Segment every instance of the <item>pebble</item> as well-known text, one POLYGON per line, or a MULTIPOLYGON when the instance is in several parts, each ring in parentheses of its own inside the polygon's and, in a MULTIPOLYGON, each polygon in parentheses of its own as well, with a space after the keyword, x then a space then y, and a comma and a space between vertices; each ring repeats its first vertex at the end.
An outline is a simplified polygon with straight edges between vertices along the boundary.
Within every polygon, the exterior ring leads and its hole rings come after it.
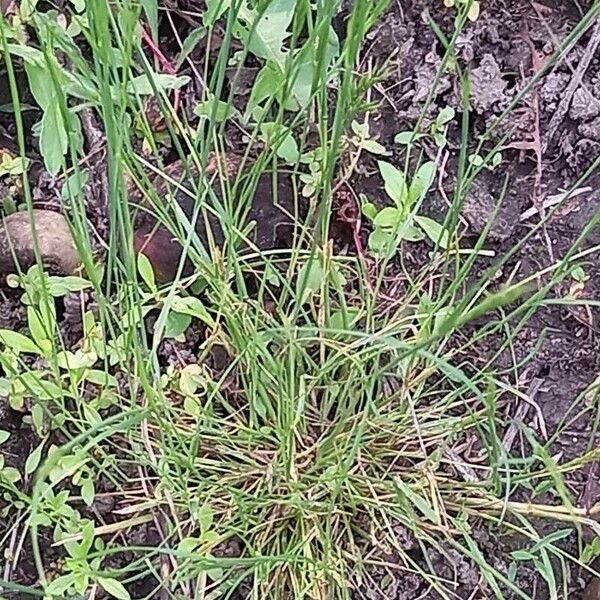
MULTIPOLYGON (((40 253, 44 267, 49 272, 56 275, 67 275, 72 274, 77 270, 81 263, 69 225, 63 215, 54 211, 39 209, 33 209, 32 214, 40 253)), ((34 241, 29 212, 24 211, 11 214, 0 221, 0 274, 4 275, 18 272, 14 259, 15 256, 23 272, 30 267, 36 263, 34 247, 34 241)))
POLYGON ((583 596, 583 600, 600 600, 600 579, 594 577, 588 585, 584 591, 583 596))

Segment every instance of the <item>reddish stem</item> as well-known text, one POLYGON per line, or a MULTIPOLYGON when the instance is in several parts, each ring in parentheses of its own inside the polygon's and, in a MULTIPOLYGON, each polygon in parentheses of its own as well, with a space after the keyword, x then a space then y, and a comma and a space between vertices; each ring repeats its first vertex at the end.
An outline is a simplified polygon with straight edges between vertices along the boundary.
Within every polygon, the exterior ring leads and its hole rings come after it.
MULTIPOLYGON (((141 31, 143 40, 149 48, 154 57, 158 60, 165 72, 170 75, 176 75, 176 71, 172 64, 165 56, 162 52, 156 45, 143 23, 141 26, 141 31)), ((180 90, 176 89, 174 92, 174 97, 173 106, 175 113, 178 110, 180 98, 180 90)))

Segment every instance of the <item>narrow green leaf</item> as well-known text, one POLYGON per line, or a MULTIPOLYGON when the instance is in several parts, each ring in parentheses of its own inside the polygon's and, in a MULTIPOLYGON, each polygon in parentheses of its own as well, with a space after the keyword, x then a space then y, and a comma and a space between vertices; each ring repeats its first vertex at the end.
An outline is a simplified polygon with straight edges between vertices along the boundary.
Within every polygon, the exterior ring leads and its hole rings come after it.
POLYGON ((157 42, 158 36, 158 4, 157 0, 140 0, 140 4, 143 8, 150 28, 153 40, 157 42))
POLYGON ((63 165, 63 160, 68 148, 68 137, 64 125, 58 102, 55 101, 50 104, 44 112, 41 123, 40 138, 40 151, 44 159, 44 163, 47 169, 51 174, 57 175, 63 165))
MULTIPOLYGON (((206 35, 207 31, 206 27, 201 26, 192 30, 183 41, 181 51, 178 56, 175 65, 175 70, 179 70, 179 69, 187 58, 195 48, 201 39, 206 35)), ((225 4, 225 0, 218 0, 223 4, 225 4)), ((204 14, 202 18, 205 18, 204 14)))

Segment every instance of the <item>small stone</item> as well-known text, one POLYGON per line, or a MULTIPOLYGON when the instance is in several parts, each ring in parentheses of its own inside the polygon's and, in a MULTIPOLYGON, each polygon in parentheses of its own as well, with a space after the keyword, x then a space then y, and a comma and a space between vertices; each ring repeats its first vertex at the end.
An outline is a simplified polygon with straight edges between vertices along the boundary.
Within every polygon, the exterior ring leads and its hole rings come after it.
POLYGON ((585 589, 583 595, 583 600, 600 600, 600 579, 594 577, 590 582, 585 589))
MULTIPOLYGON (((247 239, 233 239, 240 250, 245 249, 266 251, 289 246, 293 233, 293 216, 295 209, 294 184, 289 174, 279 173, 275 186, 271 172, 264 172, 258 178, 253 196, 248 201, 249 205, 245 223, 253 222, 254 226, 248 233, 247 239)), ((141 210, 135 218, 133 243, 135 254, 143 253, 152 264, 157 283, 166 283, 172 281, 177 273, 182 254, 182 247, 173 233, 158 221, 150 206, 145 206, 146 210, 141 210)), ((172 179, 181 183, 184 191, 180 189, 173 195, 183 213, 191 220, 194 214, 196 201, 192 190, 185 194, 185 184, 190 183, 199 176, 196 166, 192 165, 188 174, 182 161, 177 161, 168 167, 166 172, 172 179)), ((226 237, 223 225, 215 213, 207 211, 207 215, 201 214, 197 218, 195 230, 201 242, 209 249, 212 240, 217 247, 223 247, 226 237)), ((220 167, 216 157, 210 161, 205 172, 212 176, 220 171, 229 181, 236 180, 237 192, 244 187, 237 178, 242 170, 242 158, 228 153, 220 167)), ((164 199, 168 196, 168 187, 165 180, 155 182, 157 196, 164 199)), ((212 182, 214 194, 221 200, 223 185, 219 177, 212 182)), ((191 261, 187 259, 182 272, 184 277, 191 275, 194 267, 191 261)), ((144 208, 144 201, 140 199, 134 188, 128 196, 144 208)), ((212 201, 208 195, 207 206, 212 201)))
MULTIPOLYGON (((63 215, 53 211, 38 209, 34 209, 31 214, 34 224, 40 255, 45 269, 52 274, 61 275, 73 274, 77 270, 81 263, 69 225, 63 215)), ((34 244, 34 237, 29 213, 24 211, 11 214, 0 221, 0 274, 4 275, 17 272, 16 259, 22 271, 26 271, 30 267, 36 263, 34 244)))

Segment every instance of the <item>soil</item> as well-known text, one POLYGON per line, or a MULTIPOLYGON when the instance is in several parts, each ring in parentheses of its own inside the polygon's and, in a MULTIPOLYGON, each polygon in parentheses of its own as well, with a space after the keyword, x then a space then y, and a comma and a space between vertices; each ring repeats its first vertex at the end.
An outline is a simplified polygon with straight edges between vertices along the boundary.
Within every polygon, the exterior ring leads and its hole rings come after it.
MULTIPOLYGON (((500 257, 512 251, 510 259, 500 267, 497 279, 524 278, 549 266, 566 254, 584 231, 579 250, 600 244, 598 227, 586 231, 600 210, 600 172, 592 173, 583 183, 579 180, 600 153, 600 53, 596 52, 582 75, 576 71, 598 31, 593 25, 560 63, 541 77, 526 97, 497 128, 496 121, 566 37, 592 2, 569 0, 483 0, 481 14, 458 39, 456 60, 471 73, 470 136, 473 144, 493 126, 486 149, 503 140, 502 161, 493 171, 483 170, 471 187, 460 214, 465 244, 475 241, 493 217, 485 247, 500 257), (556 206, 547 206, 547 200, 575 186, 582 192, 556 206), (542 216, 554 210, 544 227, 535 228, 542 216), (556 120, 567 100, 564 118, 556 120)), ((597 396, 585 393, 600 375, 600 312, 594 307, 545 304, 515 329, 511 349, 503 349, 505 339, 496 332, 482 338, 461 359, 477 367, 489 363, 528 396, 532 403, 512 402, 503 407, 507 436, 513 423, 523 423, 548 442, 547 450, 562 462, 599 446, 597 396), (519 381, 513 381, 512 365, 519 364, 519 381)), ((425 8, 443 31, 452 32, 453 13, 440 2, 416 0, 408 3, 393 2, 384 18, 368 37, 362 56, 363 63, 384 64, 393 50, 390 76, 375 87, 374 97, 382 104, 370 117, 371 131, 392 154, 389 161, 402 165, 404 149, 393 141, 397 133, 415 128, 432 86, 445 49, 424 17, 425 8)), ((376 547, 368 535, 359 542, 371 560, 354 580, 353 600, 399 600, 439 598, 415 573, 402 569, 403 556, 376 547)), ((391 524, 399 542, 419 567, 432 570, 452 588, 456 598, 486 598, 495 596, 482 582, 477 567, 449 546, 424 554, 422 547, 399 523, 391 524)), ((513 560, 509 553, 522 546, 523 541, 480 523, 472 533, 488 562, 506 575, 513 560)), ((460 148, 460 128, 453 124, 448 133, 448 146, 444 153, 445 174, 422 209, 428 214, 441 215, 454 192, 454 175, 460 148)), ((13 432, 10 449, 4 448, 7 463, 20 469, 37 440, 19 414, 3 408, 2 428, 13 432)), ((567 476, 570 491, 578 506, 590 507, 600 501, 600 464, 594 463, 567 476)), ((457 72, 449 69, 440 80, 423 123, 425 129, 442 107, 453 106, 459 118, 463 113, 457 72)), ((600 261, 593 251, 582 261, 587 279, 584 286, 573 289, 570 278, 552 289, 556 298, 575 293, 580 300, 597 299, 600 293, 600 261)), ((365 192, 377 205, 387 203, 383 189, 369 176, 377 170, 376 160, 365 155, 361 169, 348 183, 354 196, 365 192)), ((514 576, 520 590, 530 598, 549 599, 547 583, 529 562, 519 562, 514 576)), ((587 571, 568 563, 564 584, 569 599, 596 599, 590 595, 597 586, 587 571)), ((5 290, 0 297, 0 327, 23 328, 25 315, 17 296, 5 290)), ((168 342, 161 351, 162 360, 172 364, 174 355, 192 363, 198 332, 190 332, 185 342, 168 342)), ((107 232, 106 205, 90 181, 90 218, 100 236, 107 232)), ((78 341, 82 325, 70 309, 66 298, 61 325, 65 340, 78 341)), ((251 64, 240 79, 231 80, 237 101, 245 104, 256 67, 251 64)), ((333 229, 338 245, 352 251, 354 241, 349 225, 337 216, 333 229)), ((47 203, 58 196, 60 185, 41 175, 35 193, 47 203)), ((14 145, 14 127, 7 115, 0 112, 0 148, 14 145)), ((402 251, 406 263, 421 269, 428 248, 415 245, 402 251)), ((38 577, 26 554, 16 574, 20 583, 34 584, 38 577)), ((578 556, 578 538, 575 531, 558 544, 565 550, 578 556)), ((152 543, 156 533, 143 525, 132 543, 152 543)), ((510 449, 517 456, 532 449, 518 434, 510 449)), ((539 523, 541 536, 566 527, 564 523, 539 523)), ((234 132, 229 138, 233 150, 244 152, 243 140, 234 132)), ((481 274, 494 263, 483 258, 476 271, 481 274)), ((398 293, 398 282, 390 277, 389 294, 398 293)), ((141 584, 131 597, 141 597, 149 591, 141 584)), ((97 126, 90 122, 85 134, 92 137, 97 126)), ((0 179, 0 195, 7 192, 8 184, 0 179)), ((582 538, 589 542, 594 534, 583 530, 582 538)), ((0 105, 8 101, 1 95, 6 86, 0 85, 0 105)), ((183 100, 193 106, 194 94, 183 100)), ((514 597, 504 589, 502 598, 514 597)), ((8 515, 3 526, 12 524, 8 515)))

